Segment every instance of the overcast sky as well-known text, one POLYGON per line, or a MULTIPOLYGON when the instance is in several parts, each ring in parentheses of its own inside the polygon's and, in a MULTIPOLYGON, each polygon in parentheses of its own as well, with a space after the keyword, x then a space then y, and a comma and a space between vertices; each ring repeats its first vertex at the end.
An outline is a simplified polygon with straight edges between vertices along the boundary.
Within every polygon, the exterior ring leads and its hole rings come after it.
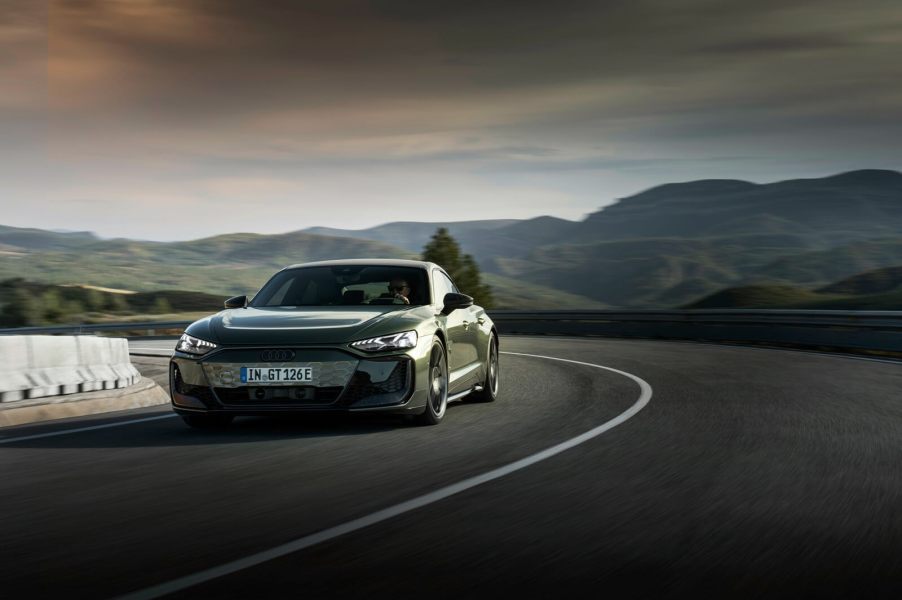
POLYGON ((91 230, 103 235, 178 240, 234 231, 283 232, 318 225, 359 228, 389 221, 529 217, 546 213, 575 220, 617 199, 660 183, 703 178, 737 178, 761 181, 825 175, 854 168, 902 168, 902 3, 897 0, 716 0, 476 1, 58 0, 0 0, 0 224, 91 230))

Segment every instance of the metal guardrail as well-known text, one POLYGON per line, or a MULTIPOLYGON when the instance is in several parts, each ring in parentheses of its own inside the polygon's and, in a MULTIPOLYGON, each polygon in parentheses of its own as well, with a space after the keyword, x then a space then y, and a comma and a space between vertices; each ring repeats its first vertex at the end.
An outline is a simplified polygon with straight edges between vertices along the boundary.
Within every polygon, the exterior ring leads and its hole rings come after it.
POLYGON ((876 352, 902 355, 902 311, 836 311, 711 309, 707 310, 577 311, 501 311, 491 314, 502 333, 513 334, 595 336, 626 338, 673 339, 719 342, 749 343, 830 350, 876 352))
MULTIPOLYGON (((673 339, 770 344, 830 349, 875 351, 902 354, 902 311, 832 311, 707 309, 703 310, 595 310, 537 311, 497 310, 489 312, 502 334, 593 336, 628 338, 673 339)), ((130 337, 176 334, 189 325, 190 321, 113 323, 0 329, 0 335, 19 334, 88 334, 123 333, 130 337)))
POLYGON ((896 327, 902 329, 902 311, 851 311, 829 310, 715 309, 693 310, 606 310, 580 311, 576 310, 556 311, 489 311, 490 316, 497 321, 524 321, 537 322, 560 321, 606 322, 656 322, 703 323, 786 324, 813 326, 896 327))

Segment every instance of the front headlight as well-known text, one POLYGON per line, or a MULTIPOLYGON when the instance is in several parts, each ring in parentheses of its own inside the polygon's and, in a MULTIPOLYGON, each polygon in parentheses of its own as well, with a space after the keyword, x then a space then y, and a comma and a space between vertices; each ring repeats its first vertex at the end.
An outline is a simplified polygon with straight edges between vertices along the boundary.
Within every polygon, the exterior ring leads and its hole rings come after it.
POLYGON ((356 341, 350 344, 354 348, 369 352, 383 351, 401 349, 412 348, 416 346, 417 342, 417 335, 416 331, 405 332, 356 341))
POLYGON ((179 340, 176 349, 177 351, 199 356, 205 354, 218 347, 216 344, 191 336, 187 334, 183 334, 179 340))

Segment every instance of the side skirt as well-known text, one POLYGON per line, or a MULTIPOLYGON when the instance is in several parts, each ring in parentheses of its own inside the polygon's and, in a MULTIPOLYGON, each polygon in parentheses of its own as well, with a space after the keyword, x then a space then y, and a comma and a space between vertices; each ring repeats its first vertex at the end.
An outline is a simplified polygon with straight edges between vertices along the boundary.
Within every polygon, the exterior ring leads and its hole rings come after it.
POLYGON ((473 387, 465 391, 449 396, 447 401, 452 402, 462 400, 466 396, 474 392, 478 392, 483 390, 483 385, 474 385, 473 387))

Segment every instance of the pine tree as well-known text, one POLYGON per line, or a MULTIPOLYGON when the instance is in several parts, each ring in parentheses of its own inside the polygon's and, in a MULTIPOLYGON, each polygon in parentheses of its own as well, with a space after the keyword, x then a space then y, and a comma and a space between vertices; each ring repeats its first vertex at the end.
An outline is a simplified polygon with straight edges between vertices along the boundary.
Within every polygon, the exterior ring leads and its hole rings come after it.
POLYGON ((460 270, 454 279, 460 289, 472 290, 472 292, 464 292, 478 299, 476 303, 485 308, 490 308, 494 306, 494 300, 491 287, 482 282, 480 272, 474 259, 469 253, 463 256, 460 270))
POLYGON ((471 255, 467 254, 462 255, 459 244, 449 233, 446 228, 439 228, 424 248, 423 255, 423 260, 436 263, 446 270, 462 293, 472 296, 476 304, 489 309, 493 304, 493 298, 491 288, 482 282, 480 272, 475 260, 471 255))

